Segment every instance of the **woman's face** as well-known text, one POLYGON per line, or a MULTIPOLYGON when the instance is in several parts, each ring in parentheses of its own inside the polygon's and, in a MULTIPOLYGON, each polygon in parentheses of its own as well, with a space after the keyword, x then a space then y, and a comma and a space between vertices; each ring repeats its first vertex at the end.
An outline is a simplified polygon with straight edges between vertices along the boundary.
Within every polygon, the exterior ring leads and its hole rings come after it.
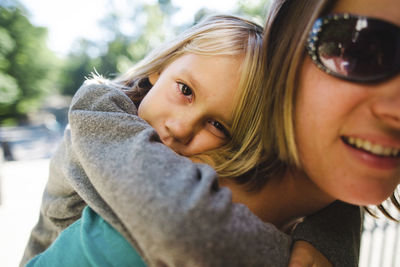
MULTIPOLYGON (((400 74, 377 84, 365 84, 348 82, 329 75, 318 68, 307 55, 302 66, 295 110, 295 122, 296 140, 302 165, 306 174, 323 192, 336 199, 359 205, 378 204, 389 197, 400 181, 400 74)), ((357 0, 347 1, 343 0, 338 2, 332 13, 349 13, 379 18, 400 26, 400 2, 396 0, 357 0)))

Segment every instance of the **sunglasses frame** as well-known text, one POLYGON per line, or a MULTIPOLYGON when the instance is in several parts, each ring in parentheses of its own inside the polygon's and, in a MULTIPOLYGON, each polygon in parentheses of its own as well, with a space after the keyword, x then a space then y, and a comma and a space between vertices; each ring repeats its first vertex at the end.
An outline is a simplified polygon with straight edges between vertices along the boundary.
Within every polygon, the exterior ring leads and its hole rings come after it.
POLYGON ((387 79, 395 75, 399 72, 400 69, 399 66, 391 72, 384 76, 380 78, 375 78, 371 79, 365 78, 358 78, 347 76, 331 70, 320 61, 319 54, 317 49, 319 40, 319 35, 322 30, 323 32, 323 27, 333 21, 344 20, 360 19, 373 20, 383 22, 394 26, 398 28, 400 33, 400 27, 397 26, 389 22, 382 20, 366 16, 349 14, 350 13, 340 13, 336 14, 333 14, 317 18, 314 23, 311 29, 307 40, 307 44, 306 48, 312 60, 317 66, 321 70, 330 75, 338 78, 352 82, 361 83, 370 83, 379 82, 387 79))

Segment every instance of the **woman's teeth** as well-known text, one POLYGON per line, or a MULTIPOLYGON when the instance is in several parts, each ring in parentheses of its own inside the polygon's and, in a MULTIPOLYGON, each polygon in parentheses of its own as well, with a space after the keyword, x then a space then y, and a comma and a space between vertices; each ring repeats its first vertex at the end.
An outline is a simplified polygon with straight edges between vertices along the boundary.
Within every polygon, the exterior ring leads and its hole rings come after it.
POLYGON ((389 156, 396 157, 400 155, 399 150, 398 148, 386 147, 379 144, 374 144, 369 141, 364 140, 359 138, 351 137, 345 137, 345 141, 352 146, 366 151, 375 155, 382 156, 389 156))

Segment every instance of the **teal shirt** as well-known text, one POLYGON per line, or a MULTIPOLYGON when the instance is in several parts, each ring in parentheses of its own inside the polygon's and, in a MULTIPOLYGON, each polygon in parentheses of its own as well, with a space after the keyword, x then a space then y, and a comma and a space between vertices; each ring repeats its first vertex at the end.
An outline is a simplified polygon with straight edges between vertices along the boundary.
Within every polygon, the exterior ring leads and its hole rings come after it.
POLYGON ((88 206, 83 209, 82 217, 63 231, 50 247, 27 263, 26 267, 36 266, 124 266, 145 267, 146 265, 135 250, 125 239, 125 238, 91 209, 88 206))

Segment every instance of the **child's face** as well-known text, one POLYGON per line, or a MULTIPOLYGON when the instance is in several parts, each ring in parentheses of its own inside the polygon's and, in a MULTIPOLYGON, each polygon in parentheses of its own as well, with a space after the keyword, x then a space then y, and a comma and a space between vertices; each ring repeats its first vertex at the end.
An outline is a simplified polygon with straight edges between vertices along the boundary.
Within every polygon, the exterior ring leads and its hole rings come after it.
MULTIPOLYGON (((379 204, 391 194, 400 181, 400 159, 399 155, 400 145, 400 75, 376 84, 365 84, 348 82, 324 73, 307 56, 302 67, 300 85, 297 97, 295 114, 296 130, 296 139, 302 164, 308 176, 322 191, 335 198, 358 205, 379 204)), ((400 15, 398 11, 400 7, 398 0, 354 0, 352 1, 339 1, 334 12, 347 12, 355 14, 371 16, 386 20, 400 27, 400 15)))
POLYGON ((230 56, 204 56, 193 54, 185 54, 170 64, 159 74, 150 77, 153 87, 143 99, 138 109, 138 115, 152 126, 158 133, 163 143, 179 154, 186 156, 190 156, 222 146, 229 140, 229 131, 232 120, 234 97, 239 83, 242 58, 230 56))

